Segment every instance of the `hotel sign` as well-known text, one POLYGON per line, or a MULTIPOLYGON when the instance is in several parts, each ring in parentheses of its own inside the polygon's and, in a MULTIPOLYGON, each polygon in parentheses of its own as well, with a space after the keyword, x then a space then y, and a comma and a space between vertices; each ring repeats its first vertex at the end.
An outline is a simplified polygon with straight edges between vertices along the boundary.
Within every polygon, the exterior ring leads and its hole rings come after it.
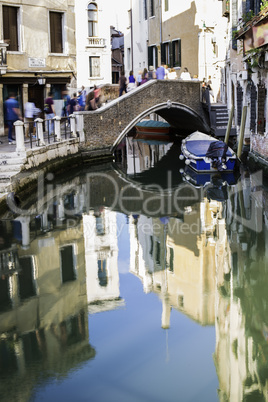
POLYGON ((266 19, 265 21, 260 24, 254 26, 250 26, 250 28, 245 32, 243 36, 244 48, 244 52, 245 52, 258 48, 267 44, 268 44, 268 23, 266 19))
POLYGON ((46 67, 46 63, 45 58, 28 58, 29 67, 46 67))

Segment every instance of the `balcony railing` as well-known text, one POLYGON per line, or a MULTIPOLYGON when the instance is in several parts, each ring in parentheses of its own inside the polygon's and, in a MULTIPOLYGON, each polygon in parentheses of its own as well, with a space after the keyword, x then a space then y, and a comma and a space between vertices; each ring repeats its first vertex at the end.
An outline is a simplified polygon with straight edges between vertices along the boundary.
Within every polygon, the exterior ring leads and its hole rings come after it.
POLYGON ((88 43, 87 47, 105 47, 106 45, 106 40, 103 38, 92 37, 88 37, 88 43))
POLYGON ((2 75, 6 73, 7 67, 7 50, 8 44, 3 42, 0 42, 0 75, 2 75))

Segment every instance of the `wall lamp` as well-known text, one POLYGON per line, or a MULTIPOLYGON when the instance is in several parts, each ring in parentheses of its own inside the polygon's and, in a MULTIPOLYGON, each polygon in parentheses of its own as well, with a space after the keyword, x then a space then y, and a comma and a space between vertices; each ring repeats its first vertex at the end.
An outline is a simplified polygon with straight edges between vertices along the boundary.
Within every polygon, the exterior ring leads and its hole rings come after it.
POLYGON ((41 76, 37 78, 38 84, 41 85, 45 85, 46 81, 46 77, 45 79, 41 74, 41 76))

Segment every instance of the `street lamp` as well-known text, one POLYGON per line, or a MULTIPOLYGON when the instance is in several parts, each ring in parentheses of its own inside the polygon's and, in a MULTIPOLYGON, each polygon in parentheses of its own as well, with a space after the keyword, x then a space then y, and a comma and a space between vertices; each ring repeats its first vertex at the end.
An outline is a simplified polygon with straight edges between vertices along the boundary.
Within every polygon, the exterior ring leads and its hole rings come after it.
POLYGON ((46 80, 41 74, 41 76, 37 78, 38 84, 41 85, 45 85, 46 81, 46 80))

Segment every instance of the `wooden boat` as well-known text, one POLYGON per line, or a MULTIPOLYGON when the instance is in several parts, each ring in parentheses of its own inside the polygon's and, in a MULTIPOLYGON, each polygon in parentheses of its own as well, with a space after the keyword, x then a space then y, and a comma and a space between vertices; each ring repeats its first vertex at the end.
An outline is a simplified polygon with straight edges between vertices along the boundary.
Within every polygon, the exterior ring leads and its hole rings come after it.
POLYGON ((136 131, 135 139, 155 140, 162 141, 169 141, 173 139, 174 138, 172 134, 170 132, 170 124, 166 122, 150 120, 145 120, 138 123, 137 123, 135 127, 136 131))
POLYGON ((236 164, 237 158, 233 150, 223 142, 213 137, 198 131, 196 131, 185 138, 182 142, 181 148, 182 154, 180 155, 180 159, 185 159, 185 164, 188 165, 197 172, 224 172, 233 171, 236 164))

